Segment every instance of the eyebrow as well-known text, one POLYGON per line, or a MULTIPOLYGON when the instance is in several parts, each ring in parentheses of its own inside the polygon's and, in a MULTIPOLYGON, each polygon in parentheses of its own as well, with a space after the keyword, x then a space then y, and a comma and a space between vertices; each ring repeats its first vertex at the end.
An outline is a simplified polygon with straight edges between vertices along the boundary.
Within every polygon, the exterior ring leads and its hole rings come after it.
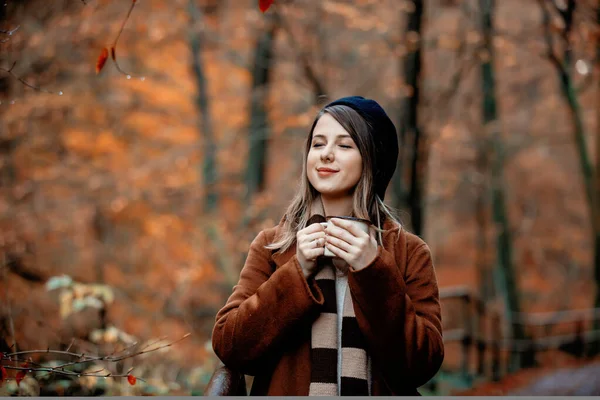
MULTIPOLYGON (((348 134, 339 134, 341 135, 337 135, 336 138, 350 138, 352 137, 348 134)), ((322 134, 318 134, 313 136, 313 139, 318 138, 322 138, 326 139, 326 136, 322 134)))

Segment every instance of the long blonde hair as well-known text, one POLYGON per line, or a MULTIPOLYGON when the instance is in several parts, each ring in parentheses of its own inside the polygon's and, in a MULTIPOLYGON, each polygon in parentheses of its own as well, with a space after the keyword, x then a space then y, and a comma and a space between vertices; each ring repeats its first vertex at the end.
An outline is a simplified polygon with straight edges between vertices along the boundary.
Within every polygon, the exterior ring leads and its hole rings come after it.
POLYGON ((302 172, 297 193, 292 200, 286 211, 283 226, 272 244, 265 245, 266 249, 275 250, 279 253, 283 253, 296 243, 296 232, 305 228, 310 217, 314 202, 318 200, 320 194, 308 181, 306 162, 311 145, 314 129, 320 117, 326 113, 330 114, 351 136, 358 148, 362 158, 363 171, 360 179, 353 192, 353 216, 370 220, 379 235, 379 244, 383 245, 381 237, 383 230, 380 214, 384 214, 384 220, 388 218, 400 227, 402 225, 396 211, 385 204, 381 198, 375 193, 373 165, 372 161, 375 154, 375 149, 370 126, 358 113, 350 107, 342 105, 334 105, 321 110, 314 121, 304 146, 302 172))

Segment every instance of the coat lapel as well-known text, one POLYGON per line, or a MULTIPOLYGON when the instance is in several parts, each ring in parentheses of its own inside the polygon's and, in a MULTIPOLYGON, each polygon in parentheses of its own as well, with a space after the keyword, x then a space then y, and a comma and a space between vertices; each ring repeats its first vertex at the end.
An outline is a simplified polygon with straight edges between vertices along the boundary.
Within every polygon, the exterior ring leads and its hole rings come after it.
MULTIPOLYGON (((296 248, 295 246, 291 246, 286 252, 282 253, 272 254, 272 258, 276 266, 276 269, 283 265, 295 254, 296 248)), ((275 252, 275 250, 272 251, 275 252)))

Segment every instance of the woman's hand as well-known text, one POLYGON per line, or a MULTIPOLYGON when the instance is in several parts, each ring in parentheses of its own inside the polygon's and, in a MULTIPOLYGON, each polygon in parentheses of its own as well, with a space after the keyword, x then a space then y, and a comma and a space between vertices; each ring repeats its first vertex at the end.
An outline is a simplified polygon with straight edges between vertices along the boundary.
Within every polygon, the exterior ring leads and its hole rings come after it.
POLYGON ((324 254, 325 247, 325 234, 324 227, 319 223, 314 223, 297 232, 296 236, 297 248, 296 254, 299 263, 303 271, 305 278, 307 278, 317 272, 317 257, 318 257, 324 254))
POLYGON ((351 222, 341 219, 331 218, 325 231, 326 235, 327 233, 325 246, 336 256, 344 260, 351 267, 355 270, 362 269, 371 263, 377 255, 377 242, 373 234, 369 234, 354 226, 351 222))

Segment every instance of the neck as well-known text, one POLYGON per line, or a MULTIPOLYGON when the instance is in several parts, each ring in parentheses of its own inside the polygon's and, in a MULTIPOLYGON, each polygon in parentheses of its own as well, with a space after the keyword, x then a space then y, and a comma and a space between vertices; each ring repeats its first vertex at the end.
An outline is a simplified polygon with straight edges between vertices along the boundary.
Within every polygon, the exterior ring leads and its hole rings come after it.
POLYGON ((353 200, 352 196, 347 197, 335 198, 329 198, 322 196, 320 196, 321 201, 317 199, 317 204, 319 204, 319 212, 324 212, 320 208, 320 202, 322 201, 323 209, 324 207, 325 216, 350 216, 353 211, 353 200))

